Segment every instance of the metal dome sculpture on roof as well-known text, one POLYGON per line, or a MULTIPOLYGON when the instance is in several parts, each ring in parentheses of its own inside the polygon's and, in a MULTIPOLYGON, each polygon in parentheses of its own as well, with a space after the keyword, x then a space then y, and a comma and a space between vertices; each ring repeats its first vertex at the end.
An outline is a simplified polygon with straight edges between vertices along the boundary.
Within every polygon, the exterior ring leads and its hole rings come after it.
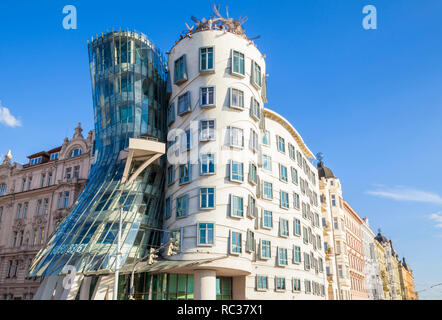
POLYGON ((245 29, 241 26, 249 19, 246 17, 240 17, 239 19, 235 19, 230 17, 229 16, 228 6, 226 6, 226 18, 221 15, 219 11, 221 6, 213 4, 213 10, 214 14, 208 19, 205 18, 199 19, 194 16, 191 17, 191 20, 196 24, 191 27, 186 23, 187 30, 183 31, 183 33, 180 38, 177 42, 187 37, 191 38, 193 33, 206 30, 223 30, 227 32, 233 33, 243 37, 252 43, 252 40, 258 39, 260 36, 252 38, 248 38, 245 34, 245 29))
POLYGON ((325 166, 323 161, 324 155, 323 153, 318 153, 316 156, 316 157, 319 161, 317 165, 318 173, 319 178, 325 177, 326 179, 335 178, 336 178, 331 169, 330 169, 325 166))

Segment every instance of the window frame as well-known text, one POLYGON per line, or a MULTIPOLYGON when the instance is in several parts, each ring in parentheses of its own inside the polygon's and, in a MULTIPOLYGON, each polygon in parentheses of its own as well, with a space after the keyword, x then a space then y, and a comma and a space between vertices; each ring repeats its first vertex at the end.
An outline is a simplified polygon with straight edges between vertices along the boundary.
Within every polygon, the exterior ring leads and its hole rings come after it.
POLYGON ((199 209, 202 210, 211 210, 216 209, 216 187, 212 186, 207 187, 205 186, 203 187, 199 187, 199 209), (207 199, 206 200, 206 205, 208 206, 204 207, 202 205, 202 200, 203 192, 202 194, 203 189, 207 189, 207 193, 206 195, 207 199), (209 202, 209 198, 212 194, 212 193, 209 193, 209 189, 213 189, 213 202, 213 206, 211 207, 209 206, 210 200, 209 202))
POLYGON ((246 109, 245 108, 245 95, 244 91, 233 87, 230 87, 229 90, 229 107, 233 109, 242 110, 246 109), (234 91, 237 91, 238 93, 238 101, 242 102, 242 106, 237 106, 233 104, 233 99, 234 91), (242 98, 241 96, 242 94, 242 98))
MULTIPOLYGON (((216 233, 216 223, 212 221, 198 221, 196 226, 197 228, 197 247, 211 247, 215 245, 216 233), (200 227, 202 224, 206 224, 207 225, 211 224, 212 226, 212 232, 213 236, 212 243, 201 243, 200 232, 200 227)), ((208 230, 206 230, 206 238, 208 235, 208 230)))
POLYGON ((216 88, 213 84, 213 86, 201 87, 199 89, 199 106, 202 108, 212 108, 216 107, 216 88), (207 90, 206 95, 207 93, 206 101, 209 103, 203 104, 203 90, 205 89, 207 90), (209 89, 213 89, 213 94, 212 92, 213 99, 212 103, 210 103, 209 98, 210 96, 209 89))
POLYGON ((203 46, 205 47, 200 47, 198 50, 199 56, 199 73, 214 73, 215 71, 215 46, 203 46), (212 49, 212 68, 209 68, 209 53, 207 50, 205 54, 206 56, 206 68, 202 68, 202 50, 204 49, 212 49))
POLYGON ((246 61, 246 57, 244 53, 240 51, 233 49, 231 49, 231 74, 238 77, 243 78, 245 77, 246 61), (238 53, 239 55, 239 72, 236 72, 234 67, 235 63, 235 53, 238 53), (241 56, 242 54, 243 68, 243 73, 241 73, 241 56))

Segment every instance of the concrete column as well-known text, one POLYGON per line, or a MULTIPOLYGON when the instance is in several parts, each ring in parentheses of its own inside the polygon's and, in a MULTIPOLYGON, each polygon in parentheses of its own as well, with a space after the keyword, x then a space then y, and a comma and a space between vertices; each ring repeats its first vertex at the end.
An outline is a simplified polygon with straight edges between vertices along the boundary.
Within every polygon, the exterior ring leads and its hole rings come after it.
POLYGON ((55 287, 55 291, 52 299, 55 300, 60 300, 62 294, 65 289, 63 286, 63 282, 64 278, 63 276, 59 276, 56 283, 55 287))
POLYGON ((71 286, 70 290, 65 290, 60 298, 62 300, 75 300, 75 298, 77 294, 80 287, 82 281, 84 277, 83 274, 77 274, 71 286))
POLYGON ((237 277, 233 277, 232 284, 232 299, 235 300, 246 300, 246 276, 235 276, 237 277))
POLYGON ((101 276, 99 278, 96 286, 95 291, 92 297, 92 300, 112 300, 113 294, 113 290, 114 276, 112 273, 111 275, 101 276))
POLYGON ((44 291, 44 287, 45 288, 48 281, 48 279, 46 276, 40 284, 33 298, 33 300, 41 300, 41 297, 44 291))
POLYGON ((194 273, 194 300, 216 300, 216 270, 196 270, 194 273))
POLYGON ((56 276, 51 276, 47 277, 47 281, 39 300, 51 300, 54 292, 55 287, 57 282, 58 276, 54 275, 56 276))
POLYGON ((80 291, 80 295, 79 299, 82 300, 89 300, 90 289, 92 277, 84 277, 84 278, 81 285, 80 291))

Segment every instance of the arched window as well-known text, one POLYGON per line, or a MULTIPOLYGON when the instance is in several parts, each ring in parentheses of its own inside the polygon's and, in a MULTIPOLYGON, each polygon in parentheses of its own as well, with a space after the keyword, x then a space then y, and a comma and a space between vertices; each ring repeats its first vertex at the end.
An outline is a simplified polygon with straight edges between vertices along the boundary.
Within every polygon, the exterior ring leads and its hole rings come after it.
POLYGON ((0 184, 0 196, 5 195, 7 190, 7 185, 3 183, 4 184, 0 184))
POLYGON ((82 154, 82 150, 79 148, 77 148, 73 150, 72 151, 70 155, 70 158, 76 157, 81 155, 82 154))

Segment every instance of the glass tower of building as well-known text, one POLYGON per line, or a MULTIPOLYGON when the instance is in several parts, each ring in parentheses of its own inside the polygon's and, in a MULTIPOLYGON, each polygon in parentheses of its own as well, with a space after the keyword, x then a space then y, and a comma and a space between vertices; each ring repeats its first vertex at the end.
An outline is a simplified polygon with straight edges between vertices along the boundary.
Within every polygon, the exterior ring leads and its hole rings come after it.
MULTIPOLYGON (((145 35, 127 31, 117 31, 108 33, 97 38, 88 44, 94 110, 95 130, 95 153, 88 184, 76 203, 72 211, 61 224, 45 246, 36 256, 28 273, 28 277, 44 277, 60 274, 65 266, 73 266, 77 272, 92 271, 115 268, 116 247, 120 210, 122 215, 121 252, 120 264, 131 263, 137 258, 145 256, 150 247, 159 245, 161 234, 158 230, 162 227, 162 203, 164 188, 164 180, 163 158, 151 164, 139 174, 135 180, 122 180, 130 138, 139 138, 164 142, 166 137, 166 92, 167 64, 160 52, 145 35)), ((133 172, 141 164, 134 159, 133 172)))

